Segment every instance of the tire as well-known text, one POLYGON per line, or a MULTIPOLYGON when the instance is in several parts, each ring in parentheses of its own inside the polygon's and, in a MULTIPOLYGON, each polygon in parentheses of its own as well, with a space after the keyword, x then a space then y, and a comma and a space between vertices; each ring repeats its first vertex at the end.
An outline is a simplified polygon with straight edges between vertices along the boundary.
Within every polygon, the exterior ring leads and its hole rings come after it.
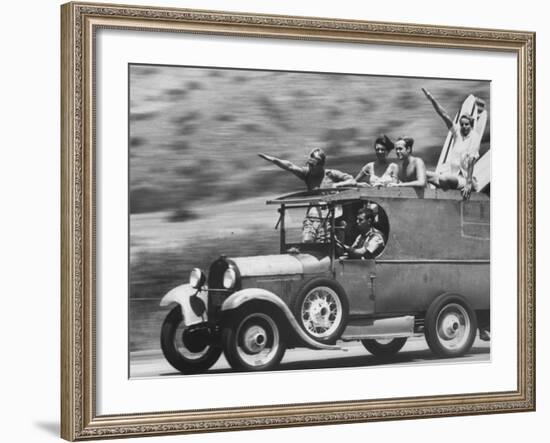
POLYGON ((161 348, 166 359, 173 367, 184 374, 193 374, 205 372, 216 363, 222 351, 220 347, 208 342, 212 340, 204 335, 197 335, 197 339, 193 339, 194 336, 184 335, 189 334, 190 328, 186 328, 183 324, 183 318, 180 306, 176 306, 170 312, 164 320, 161 331, 161 348))
POLYGON ((222 344, 225 357, 233 369, 247 371, 263 371, 272 369, 279 364, 286 350, 286 346, 277 316, 269 309, 263 308, 254 310, 245 308, 237 311, 222 332, 222 344))
POLYGON ((435 299, 427 311, 425 321, 425 336, 428 344, 433 353, 441 357, 455 357, 463 355, 469 351, 475 339, 477 328, 477 321, 475 313, 471 308, 463 297, 455 294, 444 294, 435 299))
POLYGON ((318 279, 306 284, 296 299, 294 305, 294 314, 300 326, 312 339, 325 344, 332 344, 340 337, 348 321, 349 311, 349 306, 347 298, 344 291, 338 283, 332 280, 326 279, 318 279))
POLYGON ((407 337, 401 337, 399 338, 395 338, 388 341, 380 339, 369 339, 361 340, 361 342, 366 349, 368 351, 375 356, 381 358, 388 358, 393 356, 399 352, 403 347, 407 341, 407 337))

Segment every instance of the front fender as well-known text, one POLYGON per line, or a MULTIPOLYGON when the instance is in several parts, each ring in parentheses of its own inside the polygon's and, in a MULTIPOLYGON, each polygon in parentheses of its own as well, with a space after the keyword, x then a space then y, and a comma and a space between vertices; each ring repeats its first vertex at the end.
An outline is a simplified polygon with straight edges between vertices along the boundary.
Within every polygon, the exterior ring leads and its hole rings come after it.
MULTIPOLYGON (((197 291, 188 284, 184 284, 174 288, 164 295, 160 302, 160 306, 164 307, 176 303, 180 305, 183 317, 183 323, 188 326, 200 323, 207 321, 207 310, 201 315, 197 315, 191 306, 190 301, 191 297, 193 297, 197 291)), ((206 288, 203 288, 197 295, 204 303, 207 307, 208 292, 206 288)))
POLYGON ((221 311, 229 311, 238 308, 251 301, 263 301, 271 304, 284 314, 288 322, 299 339, 308 346, 315 349, 324 349, 337 350, 341 349, 340 347, 321 343, 311 338, 299 325, 292 312, 282 299, 272 292, 259 288, 248 288, 234 293, 222 303, 221 311))

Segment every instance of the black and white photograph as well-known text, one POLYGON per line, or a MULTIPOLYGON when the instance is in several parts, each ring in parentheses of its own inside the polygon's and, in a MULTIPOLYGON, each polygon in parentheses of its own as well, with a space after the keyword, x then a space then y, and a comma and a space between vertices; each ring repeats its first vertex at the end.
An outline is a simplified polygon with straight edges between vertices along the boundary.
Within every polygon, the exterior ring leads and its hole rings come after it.
POLYGON ((543 142, 545 122, 550 120, 550 29, 544 3, 526 0, 509 8, 475 0, 462 0, 457 6, 436 0, 378 2, 282 0, 135 0, 119 3, 106 0, 33 0, 6 3, 2 33, 2 226, 2 442, 131 441, 142 443, 404 442, 409 443, 544 442, 550 414, 550 357, 543 347, 550 338, 549 312, 550 210, 548 202, 550 151, 543 142))
POLYGON ((167 377, 242 372, 315 370, 406 365, 435 365, 491 361, 490 239, 491 229, 491 82, 487 80, 221 68, 210 66, 132 64, 128 65, 128 225, 129 229, 128 338, 129 378, 167 377))

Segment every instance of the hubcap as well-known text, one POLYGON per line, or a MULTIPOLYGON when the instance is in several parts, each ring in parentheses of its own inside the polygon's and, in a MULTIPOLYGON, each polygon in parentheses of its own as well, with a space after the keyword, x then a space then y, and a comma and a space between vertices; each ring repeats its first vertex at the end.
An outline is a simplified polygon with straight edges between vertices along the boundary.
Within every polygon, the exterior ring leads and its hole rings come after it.
POLYGON ((441 345, 448 349, 454 349, 462 347, 467 341, 470 335, 471 329, 471 323, 470 318, 465 308, 458 304, 454 303, 445 306, 440 312, 437 318, 437 332, 441 345))
POLYGON ((244 332, 243 341, 243 345, 246 351, 252 354, 261 352, 265 348, 267 341, 266 337, 267 337, 266 331, 261 326, 257 325, 253 325, 244 332))
POLYGON ((237 351, 242 361, 248 365, 254 367, 258 367, 267 365, 276 357, 281 345, 279 330, 275 322, 269 315, 262 313, 254 313, 243 319, 239 325, 236 332, 237 342, 237 351))
POLYGON ((342 307, 340 299, 334 290, 328 287, 319 287, 310 291, 304 298, 301 309, 301 319, 304 327, 313 337, 324 338, 330 336, 338 327, 341 321, 342 315, 342 307))

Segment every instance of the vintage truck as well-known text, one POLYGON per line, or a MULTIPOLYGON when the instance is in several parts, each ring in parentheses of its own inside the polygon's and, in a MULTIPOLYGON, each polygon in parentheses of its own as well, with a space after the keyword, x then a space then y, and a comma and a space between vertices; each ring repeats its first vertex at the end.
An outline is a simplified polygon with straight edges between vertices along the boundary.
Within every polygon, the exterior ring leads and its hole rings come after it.
POLYGON ((267 370, 277 366, 288 348, 339 349, 348 341, 360 340, 369 352, 382 359, 396 354, 411 336, 424 335, 431 351, 440 356, 461 356, 470 350, 479 328, 488 328, 490 319, 490 200, 485 194, 474 193, 469 200, 463 200, 459 191, 405 188, 367 188, 324 189, 290 194, 266 202, 278 207, 280 237, 279 254, 244 257, 220 257, 213 261, 208 272, 196 268, 191 271, 189 283, 172 289, 162 298, 161 306, 174 306, 165 319, 161 331, 161 347, 167 361, 184 374, 207 371, 223 352, 233 369, 252 371, 267 370), (357 235, 356 214, 365 205, 376 208, 375 226, 384 236, 384 246, 377 256, 367 259, 354 259, 343 256, 337 242, 351 244, 357 235), (313 209, 319 214, 319 221, 326 234, 321 241, 304 242, 300 235, 305 214, 313 209))

